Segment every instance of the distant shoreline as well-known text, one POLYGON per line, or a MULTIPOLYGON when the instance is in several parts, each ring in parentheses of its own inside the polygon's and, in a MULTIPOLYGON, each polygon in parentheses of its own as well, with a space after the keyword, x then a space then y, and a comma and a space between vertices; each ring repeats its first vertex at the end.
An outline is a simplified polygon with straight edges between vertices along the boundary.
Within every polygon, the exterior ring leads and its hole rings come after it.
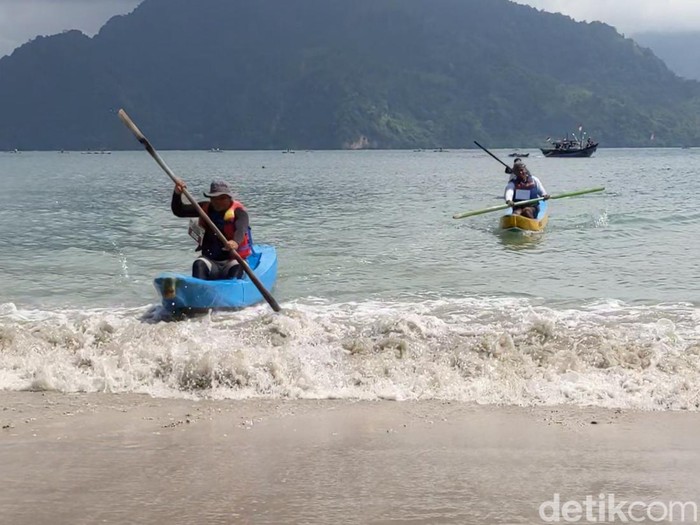
MULTIPOLYGON (((207 149, 173 149, 159 148, 158 151, 165 152, 194 152, 211 153, 240 152, 276 152, 289 153, 338 152, 385 151, 400 151, 412 153, 430 153, 439 152, 434 148, 368 148, 354 149, 350 148, 330 149, 308 149, 286 150, 282 148, 278 149, 221 149, 214 151, 207 149)), ((12 154, 27 153, 65 153, 88 154, 106 154, 126 152, 140 152, 144 149, 136 147, 128 149, 90 150, 21 149, 16 151, 10 150, 0 150, 0 153, 12 154)), ((636 146, 602 147, 597 152, 608 150, 679 150, 700 149, 700 145, 696 146, 662 146, 646 147, 636 146)), ((489 149, 501 152, 521 151, 527 153, 537 152, 541 156, 539 147, 511 147, 495 146, 489 149)), ((471 147, 452 147, 443 149, 442 153, 470 151, 480 151, 479 148, 471 147)))

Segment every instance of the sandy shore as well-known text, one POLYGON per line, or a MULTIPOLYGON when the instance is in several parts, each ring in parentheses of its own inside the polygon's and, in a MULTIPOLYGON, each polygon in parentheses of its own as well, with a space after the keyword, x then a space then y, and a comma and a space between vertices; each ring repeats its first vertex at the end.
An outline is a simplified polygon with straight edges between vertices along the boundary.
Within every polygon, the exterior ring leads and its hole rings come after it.
POLYGON ((208 401, 166 400, 134 395, 30 393, 4 392, 0 394, 0 521, 10 524, 187 523, 542 523, 539 506, 560 493, 560 500, 584 501, 587 495, 612 494, 621 501, 700 501, 700 413, 648 413, 567 407, 545 408, 485 407, 446 402, 250 401, 208 401))

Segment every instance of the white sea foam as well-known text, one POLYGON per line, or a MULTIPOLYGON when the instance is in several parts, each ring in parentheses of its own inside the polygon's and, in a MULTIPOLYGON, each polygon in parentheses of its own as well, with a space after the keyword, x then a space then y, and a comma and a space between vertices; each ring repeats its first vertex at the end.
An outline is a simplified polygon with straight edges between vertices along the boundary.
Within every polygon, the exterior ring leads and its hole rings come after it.
POLYGON ((576 309, 556 309, 521 299, 472 298, 415 302, 368 302, 335 304, 313 298, 286 305, 282 314, 272 314, 265 305, 236 313, 217 313, 185 321, 167 322, 161 309, 56 311, 22 310, 11 304, 0 305, 0 388, 14 390, 137 392, 163 397, 276 398, 439 399, 532 406, 565 403, 641 409, 697 409, 700 405, 700 312, 691 304, 626 305, 618 301, 603 301, 576 309))

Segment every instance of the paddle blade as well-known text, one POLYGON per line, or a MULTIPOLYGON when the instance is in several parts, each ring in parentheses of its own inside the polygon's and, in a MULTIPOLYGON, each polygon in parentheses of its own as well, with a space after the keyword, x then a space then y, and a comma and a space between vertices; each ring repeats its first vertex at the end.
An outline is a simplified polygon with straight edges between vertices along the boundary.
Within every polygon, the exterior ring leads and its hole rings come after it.
POLYGON ((118 110, 118 115, 120 119, 131 131, 137 138, 139 142, 143 143, 147 142, 147 141, 144 135, 123 109, 118 110))

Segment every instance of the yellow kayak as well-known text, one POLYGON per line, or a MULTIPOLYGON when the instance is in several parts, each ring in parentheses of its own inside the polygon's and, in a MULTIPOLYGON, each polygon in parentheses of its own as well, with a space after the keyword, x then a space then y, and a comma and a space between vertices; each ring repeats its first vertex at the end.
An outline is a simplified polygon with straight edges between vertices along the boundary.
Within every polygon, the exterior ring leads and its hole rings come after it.
POLYGON ((539 204, 538 214, 536 218, 532 219, 518 215, 513 215, 512 212, 507 215, 502 216, 500 220, 500 228, 504 230, 525 231, 539 232, 543 231, 547 224, 548 220, 548 210, 547 201, 541 201, 539 204))

